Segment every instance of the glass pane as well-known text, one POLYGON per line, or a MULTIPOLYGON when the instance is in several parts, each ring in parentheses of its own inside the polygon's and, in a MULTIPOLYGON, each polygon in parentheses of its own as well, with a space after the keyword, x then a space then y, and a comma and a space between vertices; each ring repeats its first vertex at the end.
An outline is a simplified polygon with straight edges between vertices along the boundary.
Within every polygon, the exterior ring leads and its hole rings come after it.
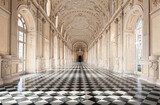
POLYGON ((23 32, 19 31, 19 41, 22 41, 22 43, 24 39, 23 36, 23 32))
POLYGON ((18 20, 18 26, 23 28, 23 24, 21 20, 19 18, 18 20))
POLYGON ((26 67, 26 62, 24 60, 23 64, 23 68, 24 72, 26 68, 25 65, 26 67))
POLYGON ((25 23, 24 19, 22 17, 21 19, 22 23, 25 23))
POLYGON ((23 71, 23 63, 19 63, 18 68, 19 73, 20 72, 23 71))
POLYGON ((26 29, 26 25, 24 23, 24 29, 26 29))
POLYGON ((23 43, 19 42, 19 59, 23 60, 23 43))
POLYGON ((22 15, 18 14, 18 17, 21 18, 21 16, 22 15))
POLYGON ((26 42, 26 34, 24 32, 23 36, 24 34, 23 41, 26 42))
MULTIPOLYGON (((20 61, 18 67, 20 73, 22 71, 25 70, 25 61, 26 57, 25 59, 26 53, 26 43, 25 45, 26 41, 26 35, 25 31, 26 33, 26 28, 25 21, 21 15, 19 14, 18 13, 19 20, 18 18, 18 23, 17 23, 20 28, 21 26, 21 30, 22 31, 18 30, 18 45, 19 43, 18 48, 18 53, 19 59, 20 61)), ((20 29, 19 27, 18 29, 20 29)))
POLYGON ((142 29, 143 25, 142 19, 139 19, 137 22, 135 31, 136 39, 136 52, 137 66, 137 70, 140 71, 141 71, 141 65, 142 51, 142 37, 143 33, 142 29))

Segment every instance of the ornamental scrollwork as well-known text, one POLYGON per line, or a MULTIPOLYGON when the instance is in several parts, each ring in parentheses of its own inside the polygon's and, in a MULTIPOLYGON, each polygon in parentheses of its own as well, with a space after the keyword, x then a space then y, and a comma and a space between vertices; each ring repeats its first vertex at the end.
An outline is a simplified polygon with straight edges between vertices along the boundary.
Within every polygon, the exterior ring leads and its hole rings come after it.
POLYGON ((149 70, 156 71, 158 71, 159 68, 158 63, 160 63, 156 60, 150 60, 149 63, 149 70))
POLYGON ((156 6, 159 4, 160 4, 160 0, 152 0, 153 5, 156 6))
POLYGON ((7 71, 11 69, 10 67, 11 63, 12 62, 8 59, 4 59, 3 58, 1 67, 3 71, 7 71))

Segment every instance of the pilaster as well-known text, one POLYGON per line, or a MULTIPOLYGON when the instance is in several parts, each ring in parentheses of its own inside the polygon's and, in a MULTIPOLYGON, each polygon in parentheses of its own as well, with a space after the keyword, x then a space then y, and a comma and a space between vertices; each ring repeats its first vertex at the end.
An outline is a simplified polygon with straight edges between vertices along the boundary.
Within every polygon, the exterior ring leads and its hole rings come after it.
POLYGON ((156 83, 157 79, 159 78, 158 67, 159 66, 158 63, 158 56, 154 55, 152 56, 150 56, 149 59, 149 70, 148 81, 152 83, 156 83))
POLYGON ((1 67, 2 69, 1 65, 2 61, 2 57, 0 55, 0 85, 3 84, 2 75, 2 70, 1 67))

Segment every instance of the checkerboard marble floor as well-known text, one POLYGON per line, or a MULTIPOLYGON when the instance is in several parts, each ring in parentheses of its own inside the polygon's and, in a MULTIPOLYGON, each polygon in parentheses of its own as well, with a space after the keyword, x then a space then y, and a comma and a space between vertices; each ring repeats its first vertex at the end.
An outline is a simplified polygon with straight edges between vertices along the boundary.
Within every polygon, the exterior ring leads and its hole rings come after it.
POLYGON ((72 67, 68 68, 62 68, 44 73, 40 73, 21 77, 20 79, 12 83, 0 86, 0 103, 4 105, 160 105, 160 87, 140 80, 133 77, 118 75, 102 69, 97 69, 90 66, 86 64, 76 63, 72 67))

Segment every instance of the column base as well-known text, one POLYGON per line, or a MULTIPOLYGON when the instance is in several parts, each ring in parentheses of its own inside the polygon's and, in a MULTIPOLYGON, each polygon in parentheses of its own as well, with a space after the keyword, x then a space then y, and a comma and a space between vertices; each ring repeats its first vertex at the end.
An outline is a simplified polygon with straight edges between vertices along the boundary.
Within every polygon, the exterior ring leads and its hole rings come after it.
POLYGON ((160 79, 158 79, 156 83, 156 84, 160 86, 160 79))

